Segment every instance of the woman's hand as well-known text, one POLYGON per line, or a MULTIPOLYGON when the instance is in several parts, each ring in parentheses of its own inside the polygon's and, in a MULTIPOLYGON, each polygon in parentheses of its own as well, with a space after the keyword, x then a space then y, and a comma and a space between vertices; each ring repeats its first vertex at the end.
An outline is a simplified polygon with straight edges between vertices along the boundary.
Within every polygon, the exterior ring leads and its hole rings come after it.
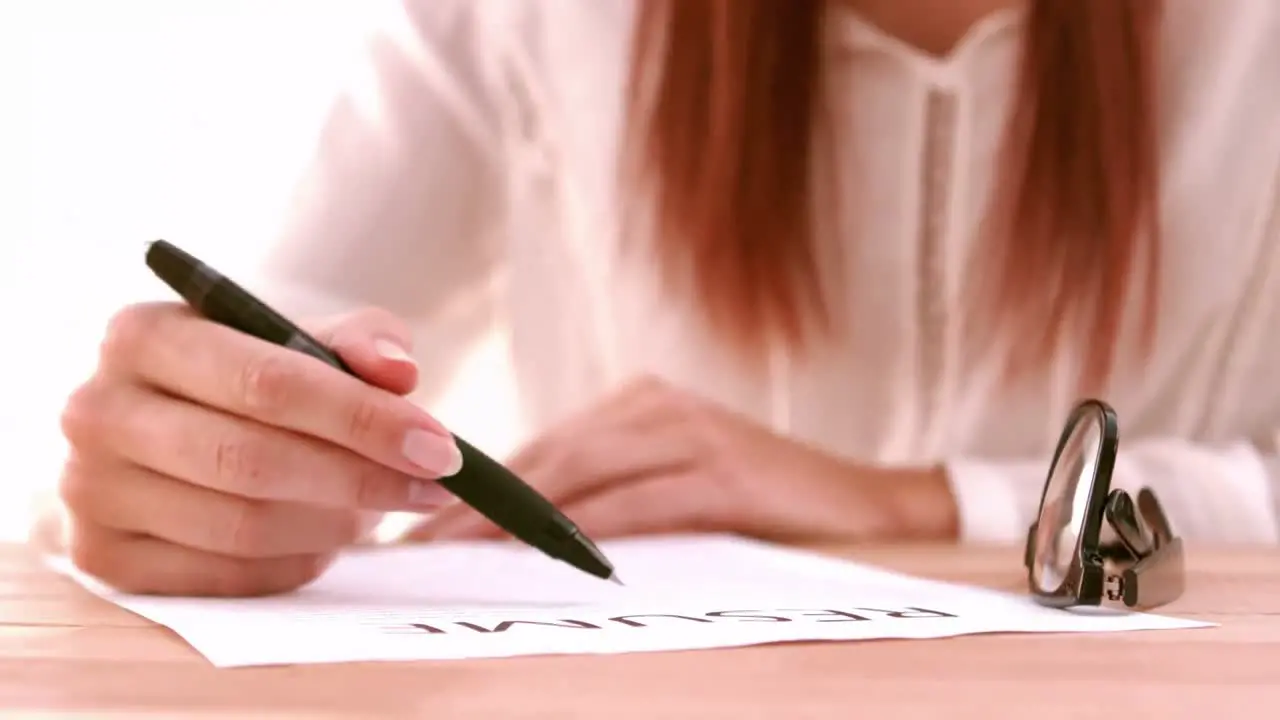
MULTIPOLYGON (((527 446, 507 463, 511 469, 537 488, 593 538, 665 532, 729 532, 782 541, 864 541, 954 538, 955 508, 941 470, 886 470, 852 464, 775 434, 727 410, 652 378, 636 383, 527 446)), ((500 531, 472 509, 453 504, 405 535, 409 539, 451 539, 497 537, 500 531)))
POLYGON ((407 352, 407 334, 397 319, 373 310, 335 320, 317 332, 367 383, 298 352, 273 345, 204 320, 179 304, 146 304, 124 309, 111 322, 95 374, 69 398, 61 422, 71 450, 58 489, 67 514, 63 535, 70 559, 83 571, 121 590, 140 593, 227 596, 259 595, 294 589, 316 578, 339 550, 369 532, 385 510, 431 510, 450 496, 432 480, 456 472, 461 461, 451 434, 403 396, 417 384, 417 371, 407 352))

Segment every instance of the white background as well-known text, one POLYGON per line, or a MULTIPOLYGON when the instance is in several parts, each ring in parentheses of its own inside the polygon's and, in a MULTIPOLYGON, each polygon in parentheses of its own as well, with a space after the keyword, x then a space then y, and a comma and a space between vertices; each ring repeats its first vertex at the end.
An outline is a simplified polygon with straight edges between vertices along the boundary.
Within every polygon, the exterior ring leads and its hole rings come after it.
POLYGON ((308 153, 345 64, 352 59, 363 28, 381 2, 359 0, 5 0, 0 9, 0 347, 0 540, 25 537, 32 491, 53 487, 65 450, 56 423, 65 395, 92 370, 99 333, 112 312, 127 301, 170 297, 140 262, 145 241, 161 237, 174 240, 230 274, 250 266, 271 235, 286 197, 308 153))

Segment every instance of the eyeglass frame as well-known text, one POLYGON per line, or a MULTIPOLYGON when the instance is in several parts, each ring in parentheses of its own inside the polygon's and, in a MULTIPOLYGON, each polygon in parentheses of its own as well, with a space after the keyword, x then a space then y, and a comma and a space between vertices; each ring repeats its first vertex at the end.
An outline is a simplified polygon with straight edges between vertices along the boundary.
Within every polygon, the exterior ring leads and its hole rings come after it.
POLYGON ((1103 605, 1104 599, 1135 610, 1163 606, 1181 596, 1185 585, 1183 540, 1175 535, 1154 492, 1149 487, 1140 489, 1136 503, 1126 490, 1110 488, 1119 443, 1118 419, 1115 410, 1105 401, 1090 398, 1079 401, 1068 416, 1049 467, 1034 521, 1029 528, 1023 557, 1031 597, 1040 604, 1056 608, 1103 605), (1082 422, 1098 422, 1099 436, 1093 478, 1076 482, 1090 482, 1089 495, 1070 564, 1058 588, 1046 592, 1036 580, 1037 532, 1058 465, 1082 422), (1119 538, 1115 543, 1101 543, 1102 523, 1106 522, 1119 538))

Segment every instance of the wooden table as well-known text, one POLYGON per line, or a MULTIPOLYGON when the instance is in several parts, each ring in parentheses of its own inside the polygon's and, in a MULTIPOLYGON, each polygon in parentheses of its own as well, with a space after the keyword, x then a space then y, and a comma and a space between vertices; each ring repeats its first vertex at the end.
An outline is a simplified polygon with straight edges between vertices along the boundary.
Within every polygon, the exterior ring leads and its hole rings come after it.
MULTIPOLYGON (((695 652, 394 664, 372 664, 216 670, 170 632, 96 598, 43 568, 26 548, 0 545, 0 717, 165 718, 484 718, 718 718, 788 720, 808 718, 1087 718, 1245 718, 1274 716, 1280 700, 1280 549, 1189 552, 1188 592, 1166 613, 1221 623, 1220 628, 1114 634, 969 636, 954 639, 801 644, 695 652)), ((862 548, 844 554, 915 574, 1009 589, 1022 588, 1016 549, 862 548)))

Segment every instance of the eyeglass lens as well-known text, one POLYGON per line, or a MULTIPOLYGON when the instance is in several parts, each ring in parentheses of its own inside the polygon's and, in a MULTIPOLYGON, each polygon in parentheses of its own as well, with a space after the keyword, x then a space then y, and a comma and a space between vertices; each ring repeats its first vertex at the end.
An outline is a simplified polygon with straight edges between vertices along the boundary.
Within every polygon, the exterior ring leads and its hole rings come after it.
POLYGON ((1063 447, 1047 483, 1035 535, 1032 568, 1032 581, 1041 592, 1051 593, 1059 589, 1070 571, 1084 524, 1087 508, 1099 457, 1102 429, 1097 419, 1085 417, 1076 423, 1063 447))

